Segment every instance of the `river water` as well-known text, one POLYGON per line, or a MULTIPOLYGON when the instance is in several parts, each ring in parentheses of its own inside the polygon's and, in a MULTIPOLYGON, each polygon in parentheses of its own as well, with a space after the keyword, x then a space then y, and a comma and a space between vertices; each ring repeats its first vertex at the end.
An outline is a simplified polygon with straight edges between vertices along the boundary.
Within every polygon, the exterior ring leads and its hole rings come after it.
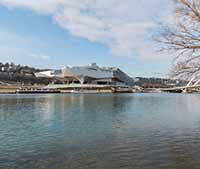
POLYGON ((200 95, 196 94, 101 94, 97 95, 93 94, 74 95, 66 94, 61 95, 52 94, 48 95, 0 95, 0 169, 200 169, 200 95))

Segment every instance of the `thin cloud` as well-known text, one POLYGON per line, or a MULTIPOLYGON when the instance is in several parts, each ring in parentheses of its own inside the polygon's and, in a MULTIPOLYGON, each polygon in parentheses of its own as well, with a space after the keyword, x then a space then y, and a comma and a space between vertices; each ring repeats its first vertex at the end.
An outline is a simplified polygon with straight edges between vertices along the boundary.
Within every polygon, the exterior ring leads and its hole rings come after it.
POLYGON ((157 55, 153 51, 153 44, 147 40, 148 34, 149 36, 149 31, 156 27, 154 20, 158 14, 159 9, 163 5, 165 0, 162 1, 158 0, 112 0, 60 0, 53 1, 51 0, 40 0, 39 2, 34 0, 0 0, 0 4, 1 4, 10 8, 24 8, 29 9, 38 13, 51 16, 56 22, 59 26, 68 31, 71 35, 87 39, 92 42, 99 42, 108 46, 113 55, 120 56, 130 56, 134 53, 139 53, 143 57, 148 57, 142 55, 148 53, 152 55, 157 55), (144 47, 148 45, 148 49, 144 47))
POLYGON ((47 55, 41 54, 30 54, 31 57, 35 59, 42 60, 50 60, 51 57, 47 55))

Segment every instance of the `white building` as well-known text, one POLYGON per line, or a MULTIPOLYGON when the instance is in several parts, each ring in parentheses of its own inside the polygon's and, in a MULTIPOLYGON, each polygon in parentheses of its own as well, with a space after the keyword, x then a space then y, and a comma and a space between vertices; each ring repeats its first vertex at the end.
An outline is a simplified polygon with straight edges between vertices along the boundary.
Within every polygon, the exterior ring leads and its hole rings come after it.
POLYGON ((51 78, 60 79, 67 84, 75 83, 86 84, 113 85, 122 84, 129 85, 133 85, 133 79, 129 77, 129 76, 119 69, 118 68, 110 67, 102 67, 102 68, 96 65, 96 63, 91 64, 86 66, 82 66, 66 67, 60 70, 52 70, 41 72, 35 74, 36 77, 44 77, 51 78))
POLYGON ((45 77, 50 78, 48 77, 53 77, 52 73, 53 75, 53 71, 51 70, 47 71, 46 71, 35 73, 36 78, 37 77, 45 77))

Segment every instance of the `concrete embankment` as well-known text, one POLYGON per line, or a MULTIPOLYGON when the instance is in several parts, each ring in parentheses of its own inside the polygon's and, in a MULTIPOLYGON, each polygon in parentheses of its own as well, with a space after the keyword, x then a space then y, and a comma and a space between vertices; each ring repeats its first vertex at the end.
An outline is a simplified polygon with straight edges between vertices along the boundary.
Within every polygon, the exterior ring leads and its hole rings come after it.
POLYGON ((34 90, 41 89, 41 86, 28 86, 14 85, 0 85, 0 94, 16 94, 17 92, 18 91, 22 89, 25 90, 34 90))
POLYGON ((68 85, 49 85, 45 87, 46 89, 50 90, 54 89, 62 91, 60 92, 62 93, 133 93, 133 88, 128 86, 118 86, 112 85, 114 86, 109 85, 105 85, 87 84, 72 84, 68 85))
POLYGON ((18 88, 19 87, 11 86, 0 86, 0 94, 15 94, 18 88))
POLYGON ((17 94, 15 93, 24 94, 29 94, 36 93, 34 94, 45 93, 132 93, 136 91, 133 88, 129 87, 121 87, 111 86, 105 85, 107 86, 99 85, 82 85, 78 84, 80 85, 57 85, 39 86, 0 86, 0 94, 17 94))

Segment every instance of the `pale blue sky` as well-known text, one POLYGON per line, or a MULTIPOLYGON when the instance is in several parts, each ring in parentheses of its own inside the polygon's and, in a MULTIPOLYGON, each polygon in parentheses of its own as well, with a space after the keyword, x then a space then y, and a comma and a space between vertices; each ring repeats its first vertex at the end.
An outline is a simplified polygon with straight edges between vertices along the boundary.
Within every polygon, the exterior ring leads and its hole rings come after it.
POLYGON ((168 0, 143 0, 139 1, 133 0, 124 0, 123 4, 118 0, 74 0, 73 2, 70 0, 41 0, 41 2, 33 0, 28 1, 24 0, 0 0, 0 62, 13 62, 21 64, 25 64, 41 68, 58 68, 67 65, 85 65, 94 62, 102 66, 115 66, 119 67, 132 76, 165 76, 168 72, 170 68, 172 57, 168 55, 159 54, 155 52, 156 45, 150 38, 156 29, 156 22, 167 19, 169 12, 170 5, 168 0))

